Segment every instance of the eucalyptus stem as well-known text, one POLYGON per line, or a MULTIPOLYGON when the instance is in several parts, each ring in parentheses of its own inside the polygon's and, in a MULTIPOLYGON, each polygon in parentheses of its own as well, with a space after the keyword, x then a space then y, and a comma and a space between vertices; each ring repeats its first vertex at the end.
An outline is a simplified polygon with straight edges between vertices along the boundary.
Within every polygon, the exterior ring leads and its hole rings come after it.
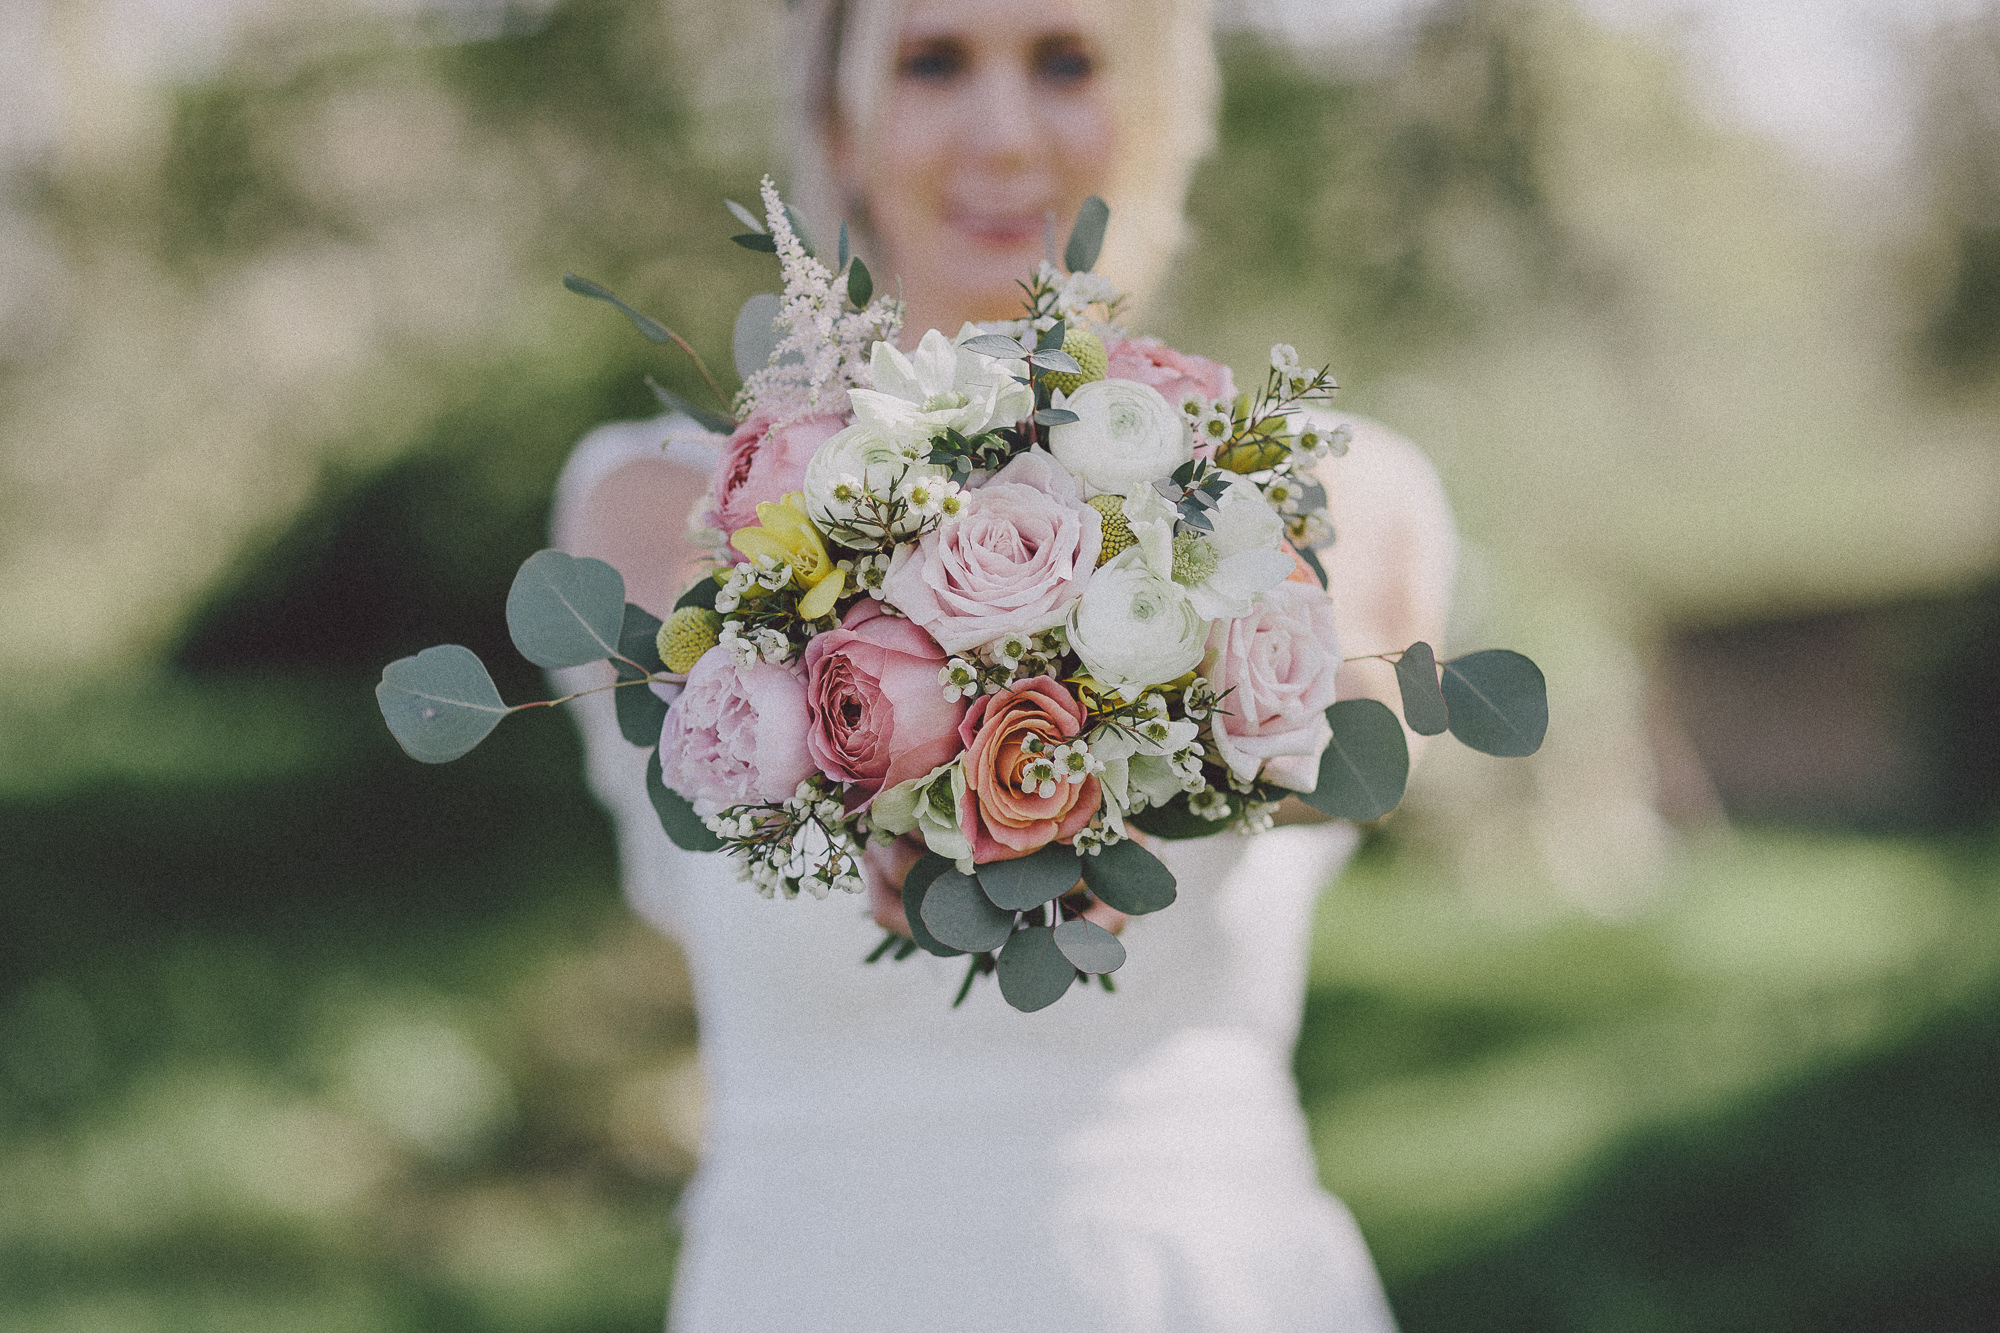
POLYGON ((507 710, 509 714, 538 707, 553 707, 595 693, 637 684, 685 684, 686 676, 673 673, 648 673, 636 678, 619 680, 552 699, 513 705, 507 710))

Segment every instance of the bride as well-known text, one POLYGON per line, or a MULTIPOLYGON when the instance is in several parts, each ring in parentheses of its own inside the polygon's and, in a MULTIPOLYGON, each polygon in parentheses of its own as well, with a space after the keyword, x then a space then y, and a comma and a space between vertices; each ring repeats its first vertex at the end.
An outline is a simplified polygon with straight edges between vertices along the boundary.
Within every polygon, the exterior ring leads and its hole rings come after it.
MULTIPOLYGON (((920 952, 902 964, 860 965, 880 935, 861 900, 767 902, 719 855, 682 852, 665 839, 643 790, 644 754, 619 738, 608 693, 579 701, 591 782, 616 819, 629 897, 640 914, 683 945, 694 979, 711 1104, 703 1162, 686 1198, 670 1325, 677 1330, 898 1330, 1367 1331, 1394 1327, 1371 1261, 1349 1212, 1320 1187, 1291 1072, 1314 899, 1354 848, 1356 829, 1331 822, 1161 846, 1182 891, 1172 910, 1128 923, 1131 953, 1114 994, 1081 989, 1045 1012, 1019 1014, 984 984, 956 1011, 947 1006, 964 964, 920 952)), ((882 280, 900 280, 909 310, 905 338, 1017 312, 1017 280, 1043 256, 1045 214, 1067 219, 1094 192, 1113 207, 1102 270, 1143 299, 1178 241, 1187 177, 1212 140, 1217 78, 1203 0, 821 0, 794 8, 794 193, 821 235, 844 215, 882 280)), ((1360 421, 1350 455, 1324 468, 1338 540, 1327 561, 1344 642, 1362 653, 1437 637, 1454 554, 1452 527, 1433 474, 1414 448, 1360 421)), ((679 536, 715 465, 714 441, 673 418, 603 427, 578 446, 557 487, 554 542, 620 568, 633 602, 664 615, 699 565, 679 536)), ((1342 694, 1394 695, 1392 669, 1373 661, 1343 671, 1342 694)), ((879 920, 900 924, 895 896, 876 886, 879 920)))

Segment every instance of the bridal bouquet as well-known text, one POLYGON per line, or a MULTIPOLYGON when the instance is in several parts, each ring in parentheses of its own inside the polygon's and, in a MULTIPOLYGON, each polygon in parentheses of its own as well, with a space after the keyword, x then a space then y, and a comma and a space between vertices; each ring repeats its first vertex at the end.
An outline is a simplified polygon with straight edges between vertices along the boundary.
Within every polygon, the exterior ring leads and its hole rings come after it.
MULTIPOLYGON (((893 934, 873 953, 970 955, 960 997, 985 972, 1017 1010, 1038 1010, 1125 961, 1121 940, 1086 914, 1096 902, 1135 916, 1172 904, 1175 878, 1135 835, 1167 839, 1264 830, 1290 794, 1332 816, 1374 820, 1399 803, 1409 764, 1402 726, 1382 703, 1335 698, 1342 647, 1318 551, 1334 540, 1315 463, 1346 452, 1348 432, 1315 414, 1337 385, 1280 344, 1256 386, 1239 392, 1229 368, 1124 331, 1115 288, 1093 271, 1109 212, 1094 198, 1082 208, 1063 256, 1026 279, 1020 320, 925 333, 909 355, 894 346, 903 313, 841 239, 835 264, 822 263, 767 178, 762 218, 734 204, 744 246, 777 256, 784 295, 754 299, 737 329, 738 393, 723 416, 652 386, 666 404, 726 438, 693 537, 714 559, 662 622, 626 600, 620 573, 599 561, 543 550, 524 563, 506 602, 512 641, 534 664, 553 669, 610 660, 622 735, 651 751, 646 787, 667 834, 684 849, 724 851, 764 896, 862 891, 864 846, 903 838, 923 852, 903 881, 911 939, 893 934)), ((1502 756, 1533 753, 1547 724, 1542 675, 1525 656, 1496 649, 1442 663, 1424 643, 1379 655, 1395 662, 1408 725, 1502 756)), ((413 758, 442 763, 476 746, 510 709, 470 650, 450 644, 390 664, 376 693, 389 727, 413 758)), ((614 303, 654 342, 685 342, 599 286, 571 276, 570 289, 614 303)))

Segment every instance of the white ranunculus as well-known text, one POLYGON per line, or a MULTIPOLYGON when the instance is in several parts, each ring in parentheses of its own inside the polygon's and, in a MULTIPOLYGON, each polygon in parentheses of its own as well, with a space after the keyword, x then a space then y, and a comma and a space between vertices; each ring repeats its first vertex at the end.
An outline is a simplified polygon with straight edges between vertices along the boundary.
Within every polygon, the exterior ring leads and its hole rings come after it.
POLYGON ((840 494, 844 488, 861 488, 881 499, 887 499, 904 480, 913 475, 945 475, 942 468, 924 461, 928 452, 924 445, 859 422, 837 432, 820 445, 807 467, 802 487, 810 515, 817 521, 828 516, 840 521, 854 516, 854 504, 840 494))
POLYGON ((1209 624, 1195 611, 1183 589, 1148 566, 1137 549, 1130 549, 1097 570, 1069 613, 1068 641, 1094 680, 1131 698, 1144 688, 1170 681, 1195 668, 1205 652, 1209 624))
POLYGON ((1131 495, 1166 477, 1192 458, 1192 438, 1185 414, 1149 385, 1132 380, 1111 378, 1083 384, 1060 405, 1080 417, 1078 421, 1049 428, 1049 449, 1066 468, 1083 478, 1095 491, 1131 495))
MULTIPOLYGON (((891 437, 929 440, 951 429, 967 436, 1011 425, 1033 412, 1033 400, 1027 388, 1015 381, 1009 369, 1022 363, 1006 363, 959 347, 937 330, 927 331, 914 354, 907 356, 887 342, 876 342, 871 353, 872 388, 849 390, 857 421, 891 437)), ((971 328, 961 339, 979 332, 971 328)))
POLYGON ((1121 507, 1134 535, 1134 551, 1157 573, 1181 586, 1198 614, 1207 620, 1227 619, 1248 615, 1258 596, 1287 579, 1295 568, 1292 558, 1277 548, 1283 536, 1283 521, 1252 483, 1234 480, 1209 515, 1213 530, 1206 534, 1184 533, 1175 538, 1176 510, 1149 487, 1128 497, 1121 507))

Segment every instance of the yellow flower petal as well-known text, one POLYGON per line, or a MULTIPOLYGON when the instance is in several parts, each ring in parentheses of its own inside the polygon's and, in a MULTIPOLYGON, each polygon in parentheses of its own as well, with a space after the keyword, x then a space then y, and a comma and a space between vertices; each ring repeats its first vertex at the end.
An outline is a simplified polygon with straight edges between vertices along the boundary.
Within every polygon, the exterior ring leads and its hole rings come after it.
POLYGON ((731 544, 743 554, 753 560, 766 555, 780 561, 788 561, 792 553, 792 546, 770 530, 760 527, 750 527, 738 530, 731 538, 731 544))
POLYGON ((847 571, 835 567, 828 576, 821 579, 799 603, 799 615, 808 620, 816 620, 830 613, 845 585, 847 571))

